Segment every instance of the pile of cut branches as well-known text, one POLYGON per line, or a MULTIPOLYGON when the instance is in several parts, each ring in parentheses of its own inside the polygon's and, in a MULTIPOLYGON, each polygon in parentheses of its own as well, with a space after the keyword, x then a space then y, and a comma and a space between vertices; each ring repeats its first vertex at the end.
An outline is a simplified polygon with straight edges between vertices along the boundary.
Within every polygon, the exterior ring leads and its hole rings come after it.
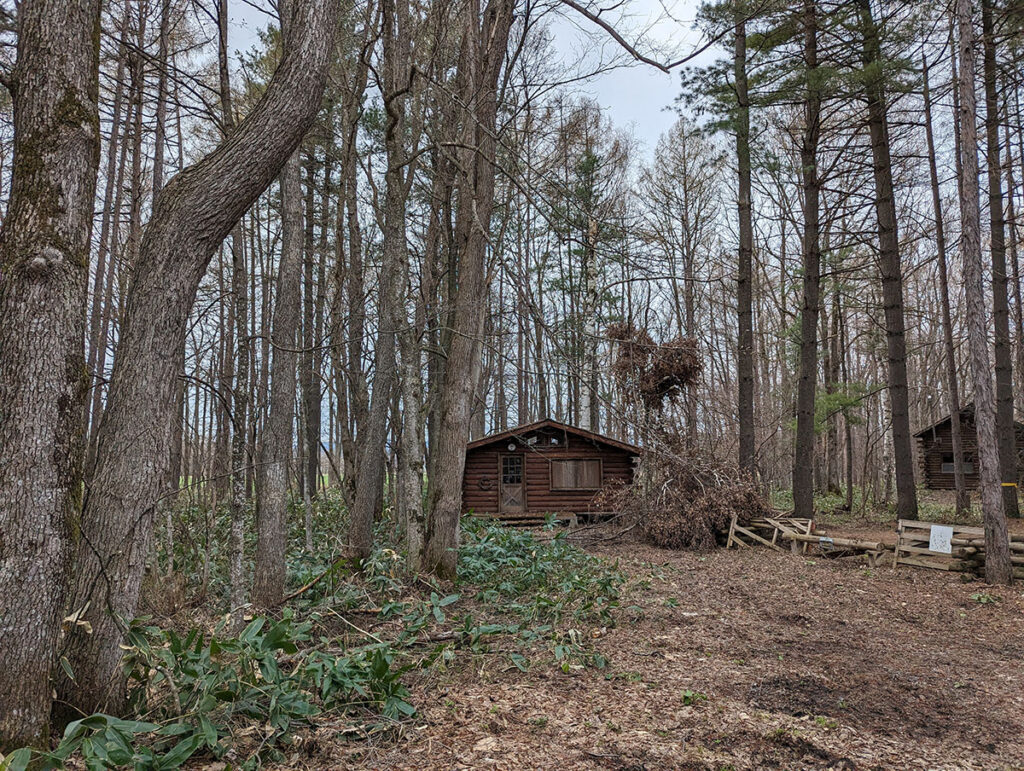
POLYGON ((656 343, 647 331, 626 322, 608 327, 608 337, 617 344, 612 372, 624 397, 638 406, 645 449, 640 468, 633 484, 629 487, 607 491, 601 505, 624 513, 651 544, 668 548, 710 549, 716 545, 717 535, 728 528, 731 517, 735 515, 742 521, 770 514, 770 507, 753 482, 740 473, 737 467, 716 459, 712 454, 687 445, 683 430, 675 423, 674 409, 698 380, 702 365, 696 342, 693 338, 677 338, 661 344, 656 343))
POLYGON ((740 474, 736 467, 719 461, 705 453, 683 447, 680 439, 667 444, 668 437, 662 436, 658 446, 646 452, 634 484, 611 493, 616 499, 608 503, 634 521, 645 540, 662 548, 707 550, 715 547, 718 535, 727 530, 733 514, 743 521, 771 514, 771 508, 754 483, 740 474))

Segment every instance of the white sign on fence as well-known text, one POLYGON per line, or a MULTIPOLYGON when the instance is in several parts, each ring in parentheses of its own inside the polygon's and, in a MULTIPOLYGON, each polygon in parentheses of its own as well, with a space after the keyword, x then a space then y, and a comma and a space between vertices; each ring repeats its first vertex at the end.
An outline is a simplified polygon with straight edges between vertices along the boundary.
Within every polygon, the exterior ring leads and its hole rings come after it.
POLYGON ((953 527, 942 525, 932 525, 930 529, 929 547, 929 551, 951 554, 952 550, 953 527))

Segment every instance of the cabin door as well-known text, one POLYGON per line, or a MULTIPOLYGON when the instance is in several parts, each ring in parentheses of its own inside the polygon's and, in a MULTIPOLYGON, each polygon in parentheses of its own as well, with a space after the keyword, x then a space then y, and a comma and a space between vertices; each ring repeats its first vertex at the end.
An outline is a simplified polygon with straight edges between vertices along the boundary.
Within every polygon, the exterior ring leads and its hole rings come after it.
POLYGON ((500 483, 499 496, 500 512, 526 512, 526 501, 524 477, 524 456, 521 454, 500 456, 500 483))

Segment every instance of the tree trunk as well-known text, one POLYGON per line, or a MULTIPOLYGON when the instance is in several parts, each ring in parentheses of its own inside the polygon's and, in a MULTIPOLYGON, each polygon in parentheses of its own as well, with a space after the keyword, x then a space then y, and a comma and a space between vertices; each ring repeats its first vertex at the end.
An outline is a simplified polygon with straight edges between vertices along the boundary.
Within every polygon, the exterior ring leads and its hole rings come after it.
POLYGON ((815 407, 817 367, 817 324, 820 284, 820 182, 817 165, 817 157, 820 128, 821 91, 818 81, 818 56, 816 8, 813 0, 804 3, 803 17, 804 33, 804 58, 806 89, 801 157, 804 202, 803 265, 803 297, 801 313, 796 442, 794 457, 793 480, 794 516, 813 518, 813 475, 815 448, 815 407))
POLYGON ((960 71, 959 86, 960 116, 959 125, 962 169, 962 193, 960 197, 962 230, 960 250, 963 262, 963 276, 967 308, 968 335, 975 395, 974 399, 980 467, 980 493, 985 527, 986 545, 985 575, 988 582, 994 584, 1009 584, 1012 580, 1012 565, 1010 559, 1007 526, 1000 481, 1000 467, 996 431, 995 406, 987 338, 984 285, 980 237, 979 179, 974 55, 975 43, 971 0, 957 0, 956 7, 960 71))
POLYGON ((872 153, 875 190, 875 204, 879 244, 878 262, 881 279, 887 342, 889 381, 888 385, 891 415, 897 498, 897 513, 900 518, 916 520, 918 513, 910 423, 903 294, 903 279, 900 261, 898 229, 889 144, 886 99, 883 80, 883 66, 877 28, 871 13, 870 0, 859 0, 863 36, 864 89, 868 105, 868 122, 872 153))
POLYGON ((303 235, 303 224, 300 152, 296 150, 286 164, 280 176, 281 210, 281 253, 278 267, 272 328, 272 352, 270 398, 260 449, 258 468, 259 481, 257 501, 257 541, 254 568, 253 601, 258 607, 270 608, 278 604, 284 596, 287 538, 287 514, 288 470, 293 448, 296 391, 297 339, 300 324, 303 235))
MULTIPOLYGON (((231 423, 230 489, 229 580, 230 589, 229 608, 232 629, 237 631, 241 628, 242 614, 238 612, 246 603, 248 584, 244 562, 245 514, 250 491, 247 481, 247 470, 250 465, 247 428, 249 401, 249 371, 248 290, 243 228, 240 220, 231 231, 231 250, 232 260, 231 289, 233 298, 234 336, 238 341, 237 370, 227 378, 224 397, 228 402, 227 412, 231 423)), ((228 20, 226 0, 222 0, 218 5, 218 62, 219 84, 223 130, 226 138, 234 131, 235 125, 228 59, 228 20)), ((234 352, 228 350, 228 356, 233 358, 234 352)))
POLYGON ((450 579, 456 572, 466 442, 469 436, 472 401, 479 371, 480 343, 484 312, 487 241, 494 196, 495 131, 498 101, 497 84, 504 60, 513 16, 514 0, 489 0, 481 15, 478 0, 470 0, 464 15, 465 24, 458 72, 463 109, 464 148, 460 152, 461 170, 455 240, 459 258, 458 287, 452 323, 453 332, 445 370, 444 387, 440 405, 440 424, 432 461, 433 478, 429 480, 428 513, 424 569, 450 579))
POLYGON ((73 609, 86 607, 93 634, 75 630, 67 638, 68 655, 76 680, 65 682, 60 694, 73 710, 122 709, 125 695, 119 669, 124 620, 134 617, 152 528, 153 514, 168 459, 174 412, 175 357, 168 354, 181 345, 198 286, 211 257, 245 211, 268 186, 299 143, 315 117, 326 80, 326 70, 339 11, 337 0, 319 0, 294 5, 293 37, 263 97, 234 133, 204 159, 169 182, 156 202, 129 288, 108 402, 99 431, 96 470, 85 506, 73 609))
POLYGON ((990 248, 992 267, 992 278, 996 415, 996 426, 1003 500, 1006 517, 1020 517, 1017 490, 1018 477, 1015 429, 1011 340, 1009 330, 1009 315, 1005 236, 1000 151, 996 48, 993 18, 992 0, 981 0, 983 34, 983 72, 986 112, 986 147, 990 225, 990 248))
POLYGON ((739 432, 739 465, 741 470, 751 477, 756 473, 756 454, 754 419, 754 376, 753 359, 754 353, 752 295, 752 262, 753 246, 749 106, 747 79, 747 50, 745 12, 741 10, 737 15, 734 48, 734 73, 737 107, 735 123, 738 178, 738 194, 737 199, 739 231, 737 302, 738 335, 737 346, 738 408, 739 432))
POLYGON ((378 333, 375 345, 375 368, 369 413, 366 420, 366 427, 359 441, 361 446, 356 483, 355 499, 351 512, 349 541, 358 559, 366 559, 372 551, 374 517, 381 504, 385 478, 387 426, 395 381, 396 367, 394 312, 392 305, 396 296, 401 290, 399 280, 399 250, 405 248, 404 237, 399 244, 397 236, 387 232, 384 236, 378 304, 378 333))
POLYGON ((923 93, 925 126, 933 209, 935 219, 941 311, 942 315, 945 370, 947 385, 948 407, 951 417, 952 446, 954 458, 954 483, 956 491, 956 512, 958 518, 966 516, 970 510, 970 496, 965 479, 960 398, 948 281, 948 269, 944 223, 931 118, 931 101, 928 77, 929 67, 926 59, 923 64, 923 93))
POLYGON ((77 526, 82 483, 85 377, 84 326, 93 208, 100 147, 98 92, 100 3, 96 0, 71 3, 48 0, 25 0, 19 5, 17 60, 12 79, 14 122, 14 156, 9 204, 0 234, 0 535, 0 645, 5 657, 0 672, 0 750, 7 751, 23 745, 46 746, 52 687, 50 675, 66 602, 73 533, 77 526))

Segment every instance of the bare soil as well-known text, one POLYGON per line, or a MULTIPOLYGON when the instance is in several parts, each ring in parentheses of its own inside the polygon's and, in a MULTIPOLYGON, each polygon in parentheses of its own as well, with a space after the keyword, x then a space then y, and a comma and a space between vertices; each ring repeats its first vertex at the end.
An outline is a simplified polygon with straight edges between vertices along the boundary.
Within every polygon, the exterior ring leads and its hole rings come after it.
POLYGON ((780 554, 764 550, 694 553, 666 551, 632 543, 603 546, 599 552, 618 563, 631 579, 613 628, 581 628, 608 662, 607 668, 574 668, 565 673, 541 653, 525 674, 510 664, 506 656, 460 653, 448 671, 432 670, 411 684, 419 716, 388 741, 350 742, 321 734, 317 753, 298 764, 310 768, 347 767, 390 769, 558 768, 563 769, 1024 769, 1024 598, 1021 587, 995 588, 948 573, 910 568, 868 570, 860 560, 780 554))

